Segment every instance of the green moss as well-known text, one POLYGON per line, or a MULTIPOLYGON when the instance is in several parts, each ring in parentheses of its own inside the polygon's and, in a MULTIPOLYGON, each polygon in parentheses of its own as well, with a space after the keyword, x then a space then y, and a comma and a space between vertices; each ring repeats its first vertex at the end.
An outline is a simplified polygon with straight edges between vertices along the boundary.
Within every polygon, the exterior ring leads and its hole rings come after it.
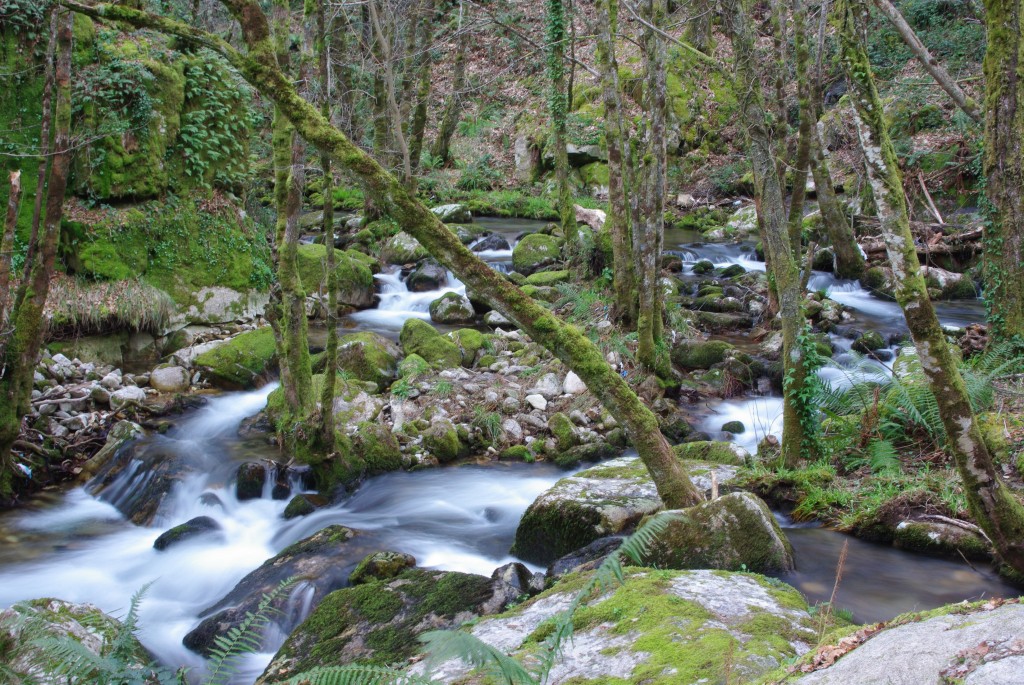
POLYGON ((452 368, 459 367, 462 362, 462 353, 455 343, 448 338, 442 335, 428 323, 415 317, 406 321, 401 331, 399 340, 403 350, 407 355, 416 354, 420 356, 430 364, 442 368, 452 368))
POLYGON ((529 275, 543 266, 553 263, 561 257, 561 242, 555 237, 539 233, 535 233, 526 236, 516 244, 513 250, 513 266, 516 271, 525 275, 529 275))
POLYGON ((607 188, 610 180, 608 163, 594 162, 580 168, 579 172, 584 185, 588 187, 607 188))
MULTIPOLYGON (((373 285, 373 274, 363 257, 353 257, 358 253, 335 250, 335 259, 339 301, 350 306, 366 306, 372 301, 373 285)), ((297 265, 300 281, 305 292, 310 293, 326 290, 327 277, 326 270, 326 246, 319 244, 300 244, 297 249, 297 265)))
POLYGON ((535 273, 527 277, 525 281, 526 284, 536 286, 552 286, 559 283, 567 283, 570 279, 570 272, 566 270, 558 270, 556 271, 546 271, 535 273))
POLYGON ((376 333, 365 331, 342 336, 338 341, 338 369, 344 371, 354 378, 375 383, 381 389, 386 388, 397 375, 398 351, 394 344, 376 333))
POLYGON ((462 365, 467 368, 472 368, 473 365, 479 352, 484 347, 486 339, 482 333, 474 329, 459 329, 448 334, 448 336, 457 345, 461 352, 462 361, 462 365))
POLYGON ((735 452, 731 443, 725 442, 694 441, 680 444, 673 447, 675 454, 681 459, 691 461, 698 461, 732 465, 743 465, 743 460, 735 452))
POLYGON ((216 384, 231 388, 252 388, 264 379, 276 360, 276 348, 273 333, 269 326, 237 335, 228 342, 198 356, 194 362, 204 375, 216 384))
POLYGON ((671 359, 675 364, 684 369, 708 369, 724 360, 728 352, 734 349, 732 345, 724 341, 712 340, 710 341, 686 341, 674 347, 671 351, 671 359))
POLYGON ((423 447, 441 463, 446 463, 454 460, 465 454, 465 448, 461 442, 455 426, 449 421, 445 419, 435 419, 428 430, 423 435, 423 447))
POLYGON ((398 442, 388 426, 373 422, 361 422, 352 438, 354 452, 360 455, 368 472, 372 474, 392 471, 400 469, 402 465, 402 456, 398 442))
POLYGON ((601 521, 600 512, 591 507, 586 507, 571 501, 559 502, 559 507, 548 506, 538 507, 532 504, 524 514, 516 531, 515 540, 510 553, 526 560, 547 563, 588 544, 595 539, 595 528, 601 521))
POLYGON ((556 441, 557 449, 561 452, 568 450, 576 445, 578 440, 574 427, 570 419, 563 412, 556 412, 549 417, 547 423, 547 427, 556 441))

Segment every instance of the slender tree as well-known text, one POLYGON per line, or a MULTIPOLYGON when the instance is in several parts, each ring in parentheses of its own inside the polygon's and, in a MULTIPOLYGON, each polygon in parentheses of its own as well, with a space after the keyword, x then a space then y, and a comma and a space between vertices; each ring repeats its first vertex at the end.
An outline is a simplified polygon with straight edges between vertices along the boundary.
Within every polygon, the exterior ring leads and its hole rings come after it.
POLYGON ((566 80, 565 51, 567 39, 567 19, 563 0, 547 0, 547 71, 549 82, 548 107, 551 123, 558 212, 565 240, 574 250, 577 244, 577 226, 569 183, 569 168, 567 148, 567 119, 569 111, 568 91, 566 80))
POLYGON ((976 520, 992 541, 1003 561, 1019 573, 1024 574, 1024 507, 1002 481, 995 466, 992 450, 974 414, 964 382, 928 295, 926 282, 921 272, 910 224, 897 156, 890 137, 881 99, 877 92, 866 50, 868 8, 864 0, 840 0, 834 19, 840 37, 841 53, 857 115, 856 127, 874 194, 881 230, 896 283, 895 295, 902 309, 924 373, 938 406, 940 416, 948 438, 947 448, 953 457, 962 480, 969 507, 976 520))
POLYGON ((426 0, 424 4, 423 19, 420 23, 421 30, 418 72, 418 87, 416 93, 416 103, 410 124, 409 145, 410 164, 414 174, 418 169, 422 152, 424 137, 428 115, 428 106, 431 92, 433 60, 431 54, 431 45, 433 41, 433 27, 436 19, 434 0, 426 0))
MULTIPOLYGON (((807 180, 811 162, 813 130, 816 123, 810 80, 810 52, 807 34, 807 23, 806 8, 801 0, 791 0, 791 11, 793 34, 795 70, 797 81, 798 111, 799 119, 798 138, 793 173, 793 184, 790 202, 788 229, 791 248, 795 251, 795 259, 799 262, 802 242, 803 220, 807 180)), ((776 7, 777 11, 782 12, 783 5, 779 3, 776 7)), ((780 16, 778 24, 782 24, 785 18, 780 16)))
MULTIPOLYGON (((466 72, 465 68, 467 40, 461 38, 458 42, 453 68, 454 74, 452 91, 449 97, 442 118, 437 137, 431 150, 431 155, 442 163, 449 163, 451 156, 451 142, 457 126, 461 103, 462 94, 465 87, 466 72)), ((460 11, 460 25, 461 23, 461 9, 460 11)))
POLYGON ((380 198, 394 218, 440 262, 502 314, 519 324, 537 343, 543 345, 573 370, 624 428, 655 483, 662 501, 670 508, 685 508, 702 499, 659 429, 657 417, 647 408, 618 373, 607 364, 600 350, 578 329, 563 322, 478 258, 431 211, 405 190, 401 183, 327 121, 315 107, 301 97, 286 74, 279 68, 267 20, 257 0, 219 0, 239 23, 247 53, 241 53, 220 38, 170 19, 118 5, 104 4, 90 6, 71 0, 60 0, 69 7, 90 16, 157 30, 201 44, 222 54, 254 88, 277 105, 306 140, 329 155, 364 186, 366 192, 380 198))
POLYGON ((986 84, 985 107, 985 146, 984 169, 987 180, 986 197, 991 204, 984 242, 985 299, 989 309, 989 321, 997 337, 1024 339, 1024 74, 1024 38, 1022 34, 1024 7, 1022 0, 984 0, 988 36, 984 67, 986 84))
POLYGON ((11 171, 9 175, 9 190, 8 203, 2 239, 0 243, 0 336, 7 321, 8 307, 10 303, 11 271, 17 221, 22 191, 21 178, 21 169, 11 171))

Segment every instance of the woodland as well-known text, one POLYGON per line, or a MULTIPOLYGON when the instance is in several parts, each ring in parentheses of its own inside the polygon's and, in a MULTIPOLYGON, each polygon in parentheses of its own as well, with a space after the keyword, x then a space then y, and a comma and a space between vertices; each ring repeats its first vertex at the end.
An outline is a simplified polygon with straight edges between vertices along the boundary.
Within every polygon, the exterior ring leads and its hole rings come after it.
POLYGON ((5 209, 0 247, 0 683, 567 683, 1017 683, 1024 667, 1024 36, 1023 0, 0 0, 0 202, 5 209))

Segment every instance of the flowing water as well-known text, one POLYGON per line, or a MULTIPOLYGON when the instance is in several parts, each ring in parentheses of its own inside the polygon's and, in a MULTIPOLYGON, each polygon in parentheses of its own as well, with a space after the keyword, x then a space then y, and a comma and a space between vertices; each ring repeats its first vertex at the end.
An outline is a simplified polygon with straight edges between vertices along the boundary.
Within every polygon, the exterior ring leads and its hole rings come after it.
MULTIPOLYGON (((280 454, 264 441, 237 436, 241 421, 261 409, 273 384, 257 391, 225 394, 181 419, 166 435, 146 436, 132 447, 133 464, 97 500, 80 487, 0 518, 0 606, 45 595, 94 604, 115 615, 123 615, 134 592, 151 582, 140 612, 142 640, 164 663, 202 668, 202 659, 182 647, 181 638, 198 623, 200 613, 230 591, 243 576, 292 543, 336 522, 365 532, 338 563, 353 564, 373 549, 390 549, 413 553, 421 566, 486 574, 512 559, 508 553, 519 518, 532 500, 566 473, 548 464, 466 465, 411 473, 399 472, 371 478, 347 499, 302 518, 286 521, 282 517, 286 501, 272 499, 269 484, 263 498, 239 502, 233 488, 233 474, 241 461, 264 461, 270 466, 280 454), (114 504, 130 502, 156 467, 170 460, 190 469, 159 509, 153 526, 136 526, 127 521, 114 504), (202 537, 156 552, 152 542, 166 529, 200 515, 214 518, 222 527, 221 535, 202 537)), ((798 571, 782 576, 816 602, 830 599, 836 564, 843 543, 850 545, 836 604, 850 608, 858 621, 883 620, 908 609, 923 609, 966 598, 1020 594, 987 571, 868 544, 821 528, 798 526, 782 519, 796 551, 798 571)), ((762 436, 781 431, 781 398, 764 396, 709 403, 699 428, 718 437, 731 438, 752 451, 762 436), (748 430, 734 437, 719 430, 729 420, 742 420, 748 430)), ((444 288, 427 293, 409 293, 397 268, 380 274, 380 307, 351 315, 344 327, 376 330, 392 338, 409 317, 429 318, 428 303, 444 292, 466 292, 452 274, 444 288)), ((816 273, 811 283, 854 309, 857 320, 844 331, 851 336, 862 324, 897 334, 906 333, 894 305, 872 298, 859 284, 816 273)), ((703 245, 694 234, 669 233, 667 247, 684 259, 684 276, 699 259, 763 270, 751 244, 703 245)), ((267 635, 267 653, 253 655, 238 673, 238 682, 252 683, 285 636, 281 631, 267 635)), ((519 235, 538 229, 544 222, 484 219, 479 221, 514 244, 519 235)), ((976 302, 939 305, 945 323, 958 325, 983 318, 976 302)), ((309 592, 298 586, 292 594, 291 626, 308 612, 309 592)), ((508 270, 512 250, 499 250, 482 255, 498 270, 508 270)), ((840 366, 849 348, 849 338, 833 337, 840 366)), ((887 364, 879 363, 858 373, 890 374, 887 364)), ((851 372, 839 368, 828 381, 847 382, 851 372)), ((293 492, 303 488, 299 479, 292 479, 293 492)))

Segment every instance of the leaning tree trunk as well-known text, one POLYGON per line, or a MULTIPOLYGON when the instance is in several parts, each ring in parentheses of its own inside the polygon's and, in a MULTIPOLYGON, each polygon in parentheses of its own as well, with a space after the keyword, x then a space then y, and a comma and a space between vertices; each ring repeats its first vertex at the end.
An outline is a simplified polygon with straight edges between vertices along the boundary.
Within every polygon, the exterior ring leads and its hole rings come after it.
POLYGON ((1023 0, 985 0, 988 45, 984 63, 986 83, 985 114, 985 149, 984 168, 987 179, 987 199, 992 205, 989 215, 990 222, 985 230, 984 253, 985 297, 989 310, 989 321, 997 337, 1024 339, 1024 141, 1024 39, 1021 34, 1024 9, 1023 0))
POLYGON ((613 287, 615 295, 614 314, 623 326, 631 326, 636 322, 637 310, 637 288, 632 250, 631 227, 631 214, 627 198, 626 170, 623 157, 625 140, 621 95, 616 55, 615 38, 617 31, 618 0, 603 0, 599 9, 600 30, 597 56, 601 67, 603 100, 605 108, 605 135, 609 174, 609 196, 608 211, 605 226, 611 239, 613 268, 613 287))
POLYGON ((267 20, 256 0, 220 0, 240 24, 248 53, 243 55, 219 38, 172 20, 117 5, 104 4, 92 7, 69 0, 63 0, 70 8, 96 18, 121 21, 189 39, 222 54, 254 88, 274 103, 308 142, 327 153, 363 185, 366 191, 386 202, 392 216, 440 262, 502 314, 517 322, 537 343, 541 344, 577 373, 599 401, 622 424, 657 487, 659 496, 668 508, 684 508, 700 501, 702 496, 689 479, 659 429, 657 418, 641 401, 620 375, 606 362, 600 350, 578 328, 567 325, 478 258, 424 205, 405 191, 400 182, 328 122, 315 107, 301 97, 278 65, 272 46, 267 20))
POLYGON ((562 0, 547 0, 547 69, 549 81, 548 109, 551 120, 558 211, 564 239, 574 255, 578 247, 577 226, 569 183, 569 166, 567 150, 567 119, 569 106, 567 94, 565 60, 565 43, 567 38, 565 8, 562 0))
MULTIPOLYGON (((45 212, 39 244, 31 265, 29 277, 22 283, 10 319, 14 326, 4 350, 0 366, 3 370, 0 380, 0 494, 10 494, 14 466, 11 449, 20 432, 21 418, 28 412, 35 366, 44 335, 46 322, 44 311, 56 259, 72 148, 70 136, 71 116, 71 58, 73 45, 72 24, 73 15, 69 10, 59 24, 54 65, 55 100, 54 105, 54 136, 49 177, 46 187, 45 212)), ((36 191, 41 194, 44 189, 40 186, 36 191)))
POLYGON ((896 282, 895 295, 902 309, 928 384, 937 402, 940 416, 948 438, 947 446, 955 461, 972 514, 991 540, 1002 559, 1020 574, 1024 574, 1024 508, 999 477, 990 447, 976 418, 954 356, 928 296, 926 282, 921 272, 910 224, 897 156, 891 141, 865 47, 868 10, 863 0, 844 0, 837 6, 835 21, 840 35, 841 53, 857 114, 857 133, 868 167, 868 173, 877 207, 880 227, 896 282))
POLYGON ((735 70, 738 92, 746 92, 742 113, 748 137, 748 146, 755 182, 755 196, 763 223, 764 246, 771 276, 775 282, 782 322, 784 383, 782 462, 789 467, 796 466, 802 457, 812 457, 815 449, 814 435, 811 430, 816 421, 816 408, 808 406, 803 399, 806 376, 803 354, 798 339, 804 323, 801 307, 801 295, 798 263, 790 244, 781 183, 768 124, 769 116, 765 108, 760 80, 755 69, 756 59, 749 3, 729 0, 724 5, 724 12, 735 55, 735 70))

